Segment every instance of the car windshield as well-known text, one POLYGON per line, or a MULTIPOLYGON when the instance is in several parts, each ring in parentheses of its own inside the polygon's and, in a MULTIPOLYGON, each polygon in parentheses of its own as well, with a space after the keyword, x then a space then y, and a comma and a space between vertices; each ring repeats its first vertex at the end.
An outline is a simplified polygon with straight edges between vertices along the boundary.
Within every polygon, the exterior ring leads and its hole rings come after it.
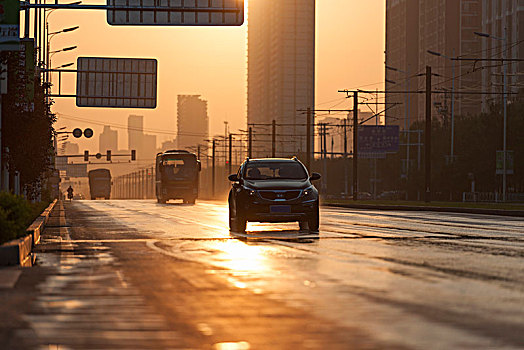
POLYGON ((245 172, 245 179, 250 180, 263 180, 284 179, 301 180, 307 178, 307 174, 304 168, 300 163, 294 161, 292 162, 248 162, 245 172))

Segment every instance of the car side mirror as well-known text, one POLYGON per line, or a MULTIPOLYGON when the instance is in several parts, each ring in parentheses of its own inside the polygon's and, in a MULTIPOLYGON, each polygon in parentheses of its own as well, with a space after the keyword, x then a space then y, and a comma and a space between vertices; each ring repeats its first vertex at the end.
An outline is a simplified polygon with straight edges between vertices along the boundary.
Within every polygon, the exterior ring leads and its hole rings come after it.
POLYGON ((312 181, 319 180, 321 177, 322 176, 318 173, 315 172, 311 174, 310 179, 312 181))
POLYGON ((239 181, 239 179, 237 175, 238 174, 232 174, 228 176, 229 181, 234 182, 239 181))

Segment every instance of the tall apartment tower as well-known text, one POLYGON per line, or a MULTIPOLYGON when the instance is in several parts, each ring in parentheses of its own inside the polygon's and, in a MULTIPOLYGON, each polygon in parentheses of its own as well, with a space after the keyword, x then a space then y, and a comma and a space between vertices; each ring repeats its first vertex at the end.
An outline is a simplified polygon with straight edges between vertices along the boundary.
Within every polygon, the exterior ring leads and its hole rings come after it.
POLYGON ((129 150, 136 150, 138 159, 146 161, 152 161, 155 159, 156 151, 156 135, 150 135, 144 134, 144 117, 139 115, 129 115, 128 120, 128 144, 129 150))
POLYGON ((209 131, 209 120, 207 112, 207 101, 200 98, 200 95, 178 95, 177 106, 177 137, 178 149, 195 150, 198 145, 203 145, 207 144, 206 139, 208 139, 209 131))
POLYGON ((137 151, 142 148, 143 124, 143 116, 137 115, 129 115, 128 120, 128 149, 131 150, 133 149, 137 151))
POLYGON ((108 150, 112 150, 110 151, 114 152, 118 150, 118 134, 117 130, 112 130, 109 126, 105 125, 103 131, 99 136, 99 152, 104 153, 108 150))
MULTIPOLYGON (((432 66, 432 80, 433 90, 443 92, 433 95, 433 115, 447 122, 451 116, 451 91, 481 91, 481 71, 473 69, 473 65, 448 59, 459 56, 466 58, 477 57, 481 49, 481 40, 473 33, 481 31, 482 0, 398 0, 386 2, 386 90, 392 92, 396 90, 406 90, 413 91, 425 89, 425 78, 417 75, 425 72, 426 66, 432 66), (428 50, 441 54, 440 56, 429 54, 428 50)), ((406 130, 412 122, 423 120, 425 109, 425 97, 414 94, 389 94, 386 99, 387 104, 402 103, 398 106, 393 107, 386 113, 386 123, 397 124, 406 130)), ((453 115, 479 114, 481 110, 481 95, 468 95, 454 94, 453 115)))
MULTIPOLYGON (((482 50, 484 58, 502 58, 502 51, 506 50, 506 58, 524 58, 524 45, 519 45, 524 39, 524 0, 483 0, 482 17, 482 32, 496 37, 500 39, 482 38, 482 50), (501 39, 506 38, 506 42, 501 39), (507 44, 506 48, 503 47, 507 44)), ((493 66, 482 70, 482 80, 484 88, 494 93, 499 93, 503 92, 503 67, 495 64, 490 64, 493 66)), ((524 77, 522 73, 524 70, 524 62, 508 62, 507 67, 507 92, 518 92, 524 84, 524 77)), ((490 105, 494 103, 502 103, 503 95, 489 95, 483 101, 482 107, 484 111, 488 110, 490 105)), ((513 98, 512 94, 507 96, 509 99, 513 98)))
MULTIPOLYGON (((386 1, 386 63, 385 78, 387 91, 402 90, 413 91, 418 89, 418 80, 411 77, 419 71, 419 43, 418 39, 419 23, 419 0, 400 0, 398 1, 386 1)), ((418 106, 419 94, 386 94, 387 107, 386 118, 386 124, 394 124, 408 130, 410 124, 419 119, 418 106), (392 104, 398 104, 394 108, 392 104)))
POLYGON ((277 1, 259 0, 250 0, 248 7, 249 18, 248 25, 248 88, 247 115, 248 123, 253 129, 253 152, 255 156, 271 156, 272 144, 271 137, 272 129, 270 125, 274 119, 277 123, 276 138, 276 156, 298 155, 306 151, 306 113, 300 111, 314 107, 315 87, 315 0, 281 0, 277 1))

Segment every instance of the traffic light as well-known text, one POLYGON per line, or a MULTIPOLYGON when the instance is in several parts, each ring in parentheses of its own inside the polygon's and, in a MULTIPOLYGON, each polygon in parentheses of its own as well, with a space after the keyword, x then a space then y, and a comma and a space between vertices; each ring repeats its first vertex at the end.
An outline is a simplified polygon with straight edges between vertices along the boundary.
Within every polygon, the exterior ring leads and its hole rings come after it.
POLYGON ((131 160, 134 161, 136 160, 136 150, 131 150, 131 160))
POLYGON ((89 151, 85 150, 87 151, 84 151, 84 161, 89 161, 89 151))
POLYGON ((111 150, 107 150, 107 152, 106 157, 108 162, 112 161, 111 160, 111 150))

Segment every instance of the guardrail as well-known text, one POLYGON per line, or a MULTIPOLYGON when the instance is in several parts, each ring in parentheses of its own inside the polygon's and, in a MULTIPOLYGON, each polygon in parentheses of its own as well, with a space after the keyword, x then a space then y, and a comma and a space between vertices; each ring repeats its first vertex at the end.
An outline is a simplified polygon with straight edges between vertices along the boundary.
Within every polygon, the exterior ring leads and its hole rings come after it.
MULTIPOLYGON (((502 202, 502 194, 497 192, 463 192, 463 202, 502 202)), ((506 202, 520 202, 524 203, 524 193, 507 193, 506 198, 506 202)))

